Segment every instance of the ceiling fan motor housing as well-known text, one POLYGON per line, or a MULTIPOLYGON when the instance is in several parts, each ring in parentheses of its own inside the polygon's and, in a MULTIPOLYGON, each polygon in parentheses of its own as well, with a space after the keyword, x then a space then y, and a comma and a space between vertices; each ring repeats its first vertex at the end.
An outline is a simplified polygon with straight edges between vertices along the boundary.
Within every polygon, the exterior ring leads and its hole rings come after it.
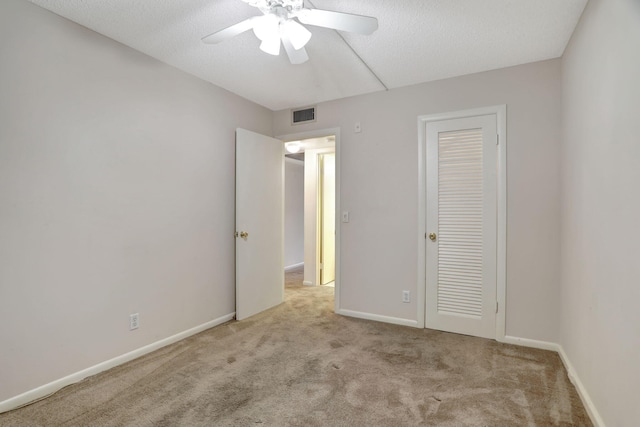
POLYGON ((289 13, 293 12, 297 12, 303 9, 303 0, 242 0, 250 5, 259 9, 265 14, 271 13, 275 13, 284 19, 287 19, 289 13))

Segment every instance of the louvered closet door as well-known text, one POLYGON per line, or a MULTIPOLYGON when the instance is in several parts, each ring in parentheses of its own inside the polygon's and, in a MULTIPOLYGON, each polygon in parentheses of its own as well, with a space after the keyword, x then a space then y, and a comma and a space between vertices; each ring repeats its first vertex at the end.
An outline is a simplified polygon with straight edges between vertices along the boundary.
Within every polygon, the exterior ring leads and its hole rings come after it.
POLYGON ((496 299, 497 180, 497 148, 496 115, 488 115, 426 123, 427 147, 427 234, 435 233, 426 239, 426 290, 426 327, 441 330, 495 339, 496 299))

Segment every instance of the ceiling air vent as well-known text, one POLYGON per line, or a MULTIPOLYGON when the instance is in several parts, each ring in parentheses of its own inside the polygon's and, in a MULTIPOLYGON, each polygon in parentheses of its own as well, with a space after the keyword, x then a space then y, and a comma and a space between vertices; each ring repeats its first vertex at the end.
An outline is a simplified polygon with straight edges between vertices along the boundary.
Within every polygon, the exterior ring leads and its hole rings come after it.
POLYGON ((316 107, 306 107, 302 109, 292 110, 292 124, 296 124, 307 123, 316 121, 316 107))

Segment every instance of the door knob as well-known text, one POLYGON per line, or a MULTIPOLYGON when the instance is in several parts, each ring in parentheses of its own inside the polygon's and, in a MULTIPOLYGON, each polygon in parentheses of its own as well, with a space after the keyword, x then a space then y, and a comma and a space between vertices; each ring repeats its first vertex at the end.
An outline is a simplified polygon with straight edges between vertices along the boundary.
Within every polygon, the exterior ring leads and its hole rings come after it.
POLYGON ((246 240, 248 237, 248 232, 242 231, 240 233, 240 237, 246 240))
POLYGON ((436 233, 429 233, 429 239, 433 241, 436 241, 437 235, 436 237, 436 233))

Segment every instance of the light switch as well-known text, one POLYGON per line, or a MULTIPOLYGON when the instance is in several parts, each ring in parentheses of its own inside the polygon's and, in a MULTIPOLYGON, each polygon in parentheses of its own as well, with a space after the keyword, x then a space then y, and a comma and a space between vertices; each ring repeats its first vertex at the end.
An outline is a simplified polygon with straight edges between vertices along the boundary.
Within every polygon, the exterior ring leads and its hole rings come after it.
POLYGON ((354 132, 356 133, 360 133, 361 131, 361 124, 360 122, 356 122, 354 126, 354 132))
POLYGON ((349 221, 349 211, 343 211, 342 214, 342 222, 344 223, 348 223, 349 221))

